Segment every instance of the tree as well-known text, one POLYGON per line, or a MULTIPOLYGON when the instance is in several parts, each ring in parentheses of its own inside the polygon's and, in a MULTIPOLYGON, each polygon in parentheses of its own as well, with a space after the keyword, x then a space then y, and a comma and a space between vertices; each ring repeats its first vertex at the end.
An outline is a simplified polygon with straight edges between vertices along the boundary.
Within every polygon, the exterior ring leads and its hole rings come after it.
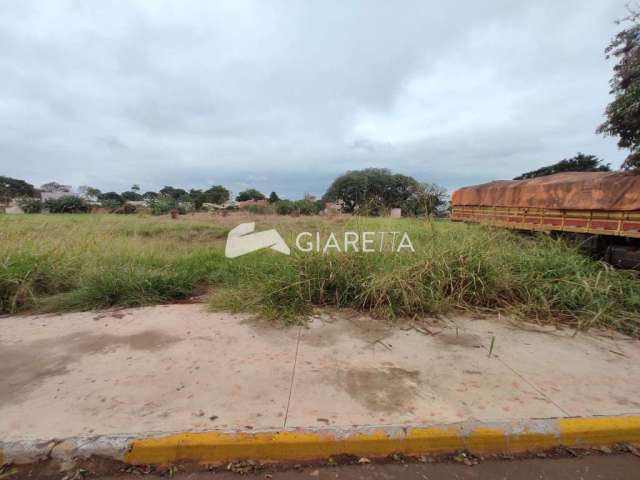
POLYGON ((188 198, 189 202, 193 203, 196 210, 199 210, 206 201, 204 192, 200 189, 191 189, 188 193, 188 198))
POLYGON ((122 199, 126 201, 139 201, 143 200, 143 196, 138 193, 134 191, 126 191, 121 194, 122 199))
POLYGON ((44 208, 51 213, 86 213, 90 211, 90 207, 86 204, 84 200, 76 196, 70 196, 65 196, 55 199, 49 199, 44 202, 44 208))
POLYGON ((369 168, 359 171, 349 171, 335 179, 325 194, 322 200, 334 202, 341 201, 343 205, 342 210, 346 213, 360 212, 365 214, 380 215, 384 209, 402 207, 403 203, 418 191, 420 185, 414 178, 399 174, 393 174, 388 169, 369 168))
POLYGON ((629 15, 616 23, 628 22, 630 25, 614 36, 605 52, 607 58, 616 57, 617 63, 613 69, 613 76, 610 82, 611 92, 615 99, 605 109, 606 120, 598 127, 597 132, 609 136, 618 136, 618 147, 630 149, 631 153, 624 161, 622 168, 627 169, 640 169, 640 12, 629 8, 629 15))
POLYGON ((71 187, 66 185, 59 184, 58 182, 49 182, 40 186, 40 190, 43 192, 54 193, 71 193, 71 187))
POLYGON ((122 204, 124 201, 122 197, 122 196, 115 192, 107 192, 99 195, 98 198, 101 202, 108 202, 122 204))
POLYGON ((154 199, 158 197, 160 195, 156 192, 150 191, 147 191, 142 195, 143 199, 148 200, 154 199))
POLYGON ((166 186, 161 189, 159 193, 167 197, 169 197, 175 200, 179 200, 180 199, 188 196, 188 193, 183 189, 179 188, 175 188, 171 186, 166 186))
POLYGON ((39 198, 23 197, 19 198, 17 202, 19 207, 23 210, 24 213, 32 214, 36 213, 40 213, 42 209, 42 202, 39 198))
POLYGON ((25 181, 4 176, 0 176, 0 201, 7 202, 15 198, 22 197, 35 197, 37 193, 33 185, 30 184, 25 181))
POLYGON ((610 164, 603 164, 601 159, 593 155, 586 155, 580 152, 575 156, 568 159, 564 159, 552 165, 543 167, 523 174, 514 178, 514 180, 521 180, 550 175, 562 172, 584 172, 611 171, 610 164))
POLYGON ((447 194, 446 189, 434 183, 420 183, 419 187, 413 195, 404 202, 402 209, 404 214, 410 216, 425 216, 430 217, 442 214, 447 201, 447 194))
POLYGON ((265 199, 265 195, 255 189, 247 189, 246 191, 240 192, 236 198, 236 201, 259 200, 265 199))
POLYGON ((139 193, 141 189, 139 185, 140 184, 133 184, 130 190, 134 192, 139 193))
POLYGON ((90 186, 84 185, 78 187, 78 191, 81 196, 86 199, 90 200, 94 200, 98 198, 102 192, 98 189, 90 186))
POLYGON ((221 185, 214 185, 204 192, 205 198, 206 203, 212 203, 221 205, 228 201, 230 197, 230 192, 226 188, 221 185))
POLYGON ((268 202, 272 204, 277 202, 281 200, 280 199, 276 192, 274 191, 273 190, 269 196, 268 202))

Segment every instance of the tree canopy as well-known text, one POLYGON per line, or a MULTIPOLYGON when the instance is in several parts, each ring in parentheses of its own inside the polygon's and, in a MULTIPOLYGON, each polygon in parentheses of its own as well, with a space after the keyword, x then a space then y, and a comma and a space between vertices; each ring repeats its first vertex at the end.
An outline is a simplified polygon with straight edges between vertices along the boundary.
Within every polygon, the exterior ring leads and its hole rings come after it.
POLYGON ((0 201, 6 202, 19 197, 34 197, 37 193, 33 185, 30 184, 25 181, 4 176, 0 176, 0 201))
POLYGON ((400 174, 394 174, 387 169, 373 168, 369 168, 358 171, 349 171, 335 179, 323 197, 324 201, 341 202, 343 211, 347 213, 357 212, 376 215, 382 213, 383 209, 402 207, 405 202, 419 191, 420 185, 418 181, 411 177, 400 174))
POLYGON ((210 187, 210 188, 203 192, 205 201, 206 203, 223 204, 229 200, 230 196, 230 192, 226 188, 221 185, 215 185, 210 187))
POLYGON ((269 203, 275 203, 279 201, 280 201, 280 199, 276 192, 274 191, 273 190, 269 196, 269 200, 268 198, 269 203))
POLYGON ((188 195, 187 191, 181 188, 175 188, 171 186, 165 186, 158 192, 163 195, 171 198, 175 200, 178 200, 188 195))
POLYGON ((236 198, 236 201, 259 200, 262 200, 266 198, 264 194, 255 189, 251 188, 240 192, 236 198))
POLYGON ((578 153, 577 155, 571 158, 562 160, 552 165, 546 166, 523 174, 514 178, 514 180, 521 180, 550 175, 562 172, 584 172, 611 171, 610 164, 603 164, 601 159, 593 155, 586 155, 582 153, 578 153))
POLYGON ((63 185, 59 183, 54 181, 55 182, 49 182, 44 184, 39 187, 42 192, 71 193, 71 187, 67 185, 63 185))
POLYGON ((614 97, 613 101, 605 109, 606 120, 598 127, 597 132, 606 135, 618 137, 618 147, 630 149, 631 153, 625 160, 622 167, 626 169, 640 169, 640 12, 629 9, 631 14, 617 23, 626 23, 630 25, 614 36, 605 51, 607 59, 613 57, 618 61, 613 68, 613 76, 610 82, 611 88, 610 92, 614 97))
POLYGON ((116 192, 107 192, 105 193, 101 193, 98 197, 99 201, 104 201, 116 203, 120 204, 123 203, 123 199, 121 195, 116 192))
POLYGON ((133 191, 126 191, 121 194, 122 199, 126 200, 127 201, 139 201, 143 200, 143 196, 137 192, 132 190, 133 191))
POLYGON ((87 199, 94 200, 98 198, 101 193, 102 192, 98 189, 87 185, 81 185, 83 186, 79 186, 77 190, 82 197, 87 199))

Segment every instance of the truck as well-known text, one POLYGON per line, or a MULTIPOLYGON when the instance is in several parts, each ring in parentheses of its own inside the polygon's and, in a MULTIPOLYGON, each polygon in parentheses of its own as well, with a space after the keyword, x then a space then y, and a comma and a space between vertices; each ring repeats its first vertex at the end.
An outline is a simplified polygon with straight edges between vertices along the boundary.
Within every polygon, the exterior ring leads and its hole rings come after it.
POLYGON ((461 188, 453 192, 451 202, 451 220, 456 221, 472 222, 509 228, 520 231, 539 231, 555 236, 570 237, 580 242, 580 246, 591 254, 621 268, 640 269, 640 172, 566 172, 552 175, 522 180, 500 180, 478 185, 461 188))

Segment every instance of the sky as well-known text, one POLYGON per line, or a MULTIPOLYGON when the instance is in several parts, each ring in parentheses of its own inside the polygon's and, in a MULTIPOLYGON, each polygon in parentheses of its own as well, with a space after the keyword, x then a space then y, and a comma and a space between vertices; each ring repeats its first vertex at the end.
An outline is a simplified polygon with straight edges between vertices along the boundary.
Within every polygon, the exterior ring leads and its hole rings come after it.
POLYGON ((235 192, 251 187, 296 199, 307 193, 322 195, 334 177, 354 168, 381 167, 450 189, 514 176, 583 152, 596 155, 618 168, 627 153, 616 148, 616 139, 595 134, 608 101, 613 62, 605 59, 604 49, 620 27, 613 22, 625 15, 626 0, 488 0, 484 2, 408 0, 116 1, 0 0, 0 174, 27 180, 37 186, 50 181, 123 192, 136 182, 145 192, 169 185, 189 189, 221 184, 235 192))

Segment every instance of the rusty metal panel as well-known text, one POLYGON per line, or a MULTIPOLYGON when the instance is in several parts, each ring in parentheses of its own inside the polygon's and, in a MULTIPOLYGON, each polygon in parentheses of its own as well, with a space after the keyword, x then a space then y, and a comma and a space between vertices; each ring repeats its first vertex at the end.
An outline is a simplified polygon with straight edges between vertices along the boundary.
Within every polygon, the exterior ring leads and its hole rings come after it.
POLYGON ((451 219, 455 221, 466 221, 488 224, 522 230, 549 231, 559 231, 619 236, 640 238, 640 212, 572 210, 557 209, 468 206, 453 206, 452 210, 451 219))
POLYGON ((480 185, 461 188, 452 193, 452 206, 460 206, 509 207, 592 211, 640 211, 640 174, 632 172, 568 172, 526 180, 496 181, 480 185))

